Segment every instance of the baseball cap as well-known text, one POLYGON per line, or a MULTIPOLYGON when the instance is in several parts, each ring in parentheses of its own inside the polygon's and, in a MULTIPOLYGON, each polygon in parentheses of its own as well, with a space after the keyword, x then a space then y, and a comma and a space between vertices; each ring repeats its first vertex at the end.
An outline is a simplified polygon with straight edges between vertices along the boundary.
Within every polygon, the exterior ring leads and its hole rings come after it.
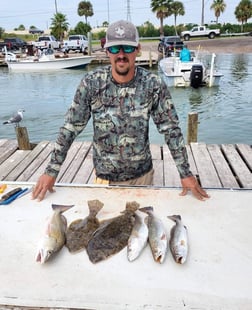
POLYGON ((139 36, 138 32, 136 28, 132 23, 128 21, 120 20, 109 25, 109 26, 106 33, 106 39, 105 48, 117 45, 128 45, 137 47, 139 43, 139 36))

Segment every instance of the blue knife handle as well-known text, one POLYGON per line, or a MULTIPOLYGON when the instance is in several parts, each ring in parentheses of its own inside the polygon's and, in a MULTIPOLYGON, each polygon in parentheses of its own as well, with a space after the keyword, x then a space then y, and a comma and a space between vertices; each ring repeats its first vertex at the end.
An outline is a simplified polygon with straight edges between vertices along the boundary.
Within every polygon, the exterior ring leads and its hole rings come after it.
POLYGON ((28 190, 28 188, 26 188, 13 195, 9 198, 1 202, 0 201, 0 205, 5 205, 9 204, 17 198, 22 194, 28 190))

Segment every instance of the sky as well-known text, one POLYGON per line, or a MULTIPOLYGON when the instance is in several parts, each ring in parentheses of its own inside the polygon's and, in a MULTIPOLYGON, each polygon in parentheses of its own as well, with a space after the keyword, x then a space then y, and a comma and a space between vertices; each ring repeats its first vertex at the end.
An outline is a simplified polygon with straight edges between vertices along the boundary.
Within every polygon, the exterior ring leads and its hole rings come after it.
MULTIPOLYGON (((7 1, 2 1, 0 8, 0 26, 6 30, 10 30, 16 28, 22 24, 28 30, 31 25, 44 30, 49 28, 51 23, 51 19, 54 15, 56 11, 55 6, 55 0, 45 0, 41 1, 27 0, 22 1, 18 0, 9 0, 7 1)), ((151 12, 150 5, 151 0, 89 0, 93 6, 94 15, 88 18, 88 23, 93 27, 101 26, 104 21, 111 23, 117 20, 122 19, 129 20, 137 26, 139 26, 148 21, 157 26, 161 25, 155 14, 151 12), (129 9, 126 7, 129 2, 129 9)), ((184 3, 185 11, 185 15, 177 17, 177 24, 193 23, 200 24, 202 13, 202 3, 204 2, 204 23, 210 23, 215 20, 214 11, 209 9, 213 0, 179 0, 184 3)), ((78 16, 77 11, 78 5, 81 0, 56 0, 58 12, 63 13, 67 18, 70 28, 74 28, 79 21, 85 22, 85 18, 78 16)), ((225 0, 227 5, 225 12, 219 17, 219 22, 224 23, 228 22, 233 23, 237 22, 234 15, 234 11, 240 0, 225 0)), ((170 25, 174 25, 174 16, 165 19, 164 23, 170 25)))

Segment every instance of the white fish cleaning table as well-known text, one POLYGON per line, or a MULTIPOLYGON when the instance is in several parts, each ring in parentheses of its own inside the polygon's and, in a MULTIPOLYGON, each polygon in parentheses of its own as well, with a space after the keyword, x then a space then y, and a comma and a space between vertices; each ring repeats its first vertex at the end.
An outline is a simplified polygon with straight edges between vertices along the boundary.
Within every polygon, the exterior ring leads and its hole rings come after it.
MULTIPOLYGON (((252 227, 251 223, 252 213, 252 190, 207 190, 212 197, 202 203, 190 195, 183 197, 179 196, 180 189, 133 188, 92 186, 68 186, 56 186, 56 192, 47 196, 41 203, 30 199, 30 194, 16 200, 9 205, 0 206, 0 276, 0 306, 7 305, 28 306, 34 309, 38 307, 47 307, 112 310, 128 309, 133 310, 196 309, 252 309, 252 227), (190 247, 188 260, 183 266, 175 263, 169 250, 163 264, 156 263, 153 259, 149 246, 146 247, 140 257, 132 262, 128 262, 126 249, 102 262, 93 265, 89 260, 86 251, 70 254, 65 246, 51 261, 43 265, 37 263, 35 259, 38 242, 45 228, 46 222, 52 211, 51 204, 75 204, 73 208, 64 213, 69 223, 74 219, 85 217, 88 213, 87 200, 98 199, 104 203, 104 208, 97 214, 100 219, 112 217, 124 210, 127 201, 138 201, 141 207, 152 205, 155 213, 163 222, 169 235, 171 227, 175 224, 166 216, 179 213, 188 229, 190 247)), ((27 187, 26 183, 13 183, 8 185, 7 191, 18 186, 27 187)))

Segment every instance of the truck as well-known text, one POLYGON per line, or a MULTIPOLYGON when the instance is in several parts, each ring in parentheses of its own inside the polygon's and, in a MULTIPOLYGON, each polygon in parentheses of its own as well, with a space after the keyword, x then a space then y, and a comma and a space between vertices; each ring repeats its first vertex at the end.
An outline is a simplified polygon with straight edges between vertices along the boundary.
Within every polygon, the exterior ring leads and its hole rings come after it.
POLYGON ((212 39, 220 35, 220 30, 218 29, 209 29, 205 26, 196 26, 191 29, 192 30, 186 31, 182 31, 181 34, 181 38, 182 38, 186 41, 190 40, 190 38, 199 37, 207 37, 210 39, 212 39))
POLYGON ((21 49, 22 50, 26 49, 27 45, 27 42, 17 37, 12 37, 10 38, 6 38, 2 41, 0 43, 0 50, 4 50, 5 45, 7 49, 9 51, 16 51, 21 49))
POLYGON ((86 36, 84 35, 69 35, 68 39, 63 41, 63 49, 67 54, 70 50, 74 51, 78 51, 84 53, 82 54, 87 54, 88 52, 88 40, 86 36))
POLYGON ((55 49, 59 49, 60 47, 60 42, 56 40, 56 38, 52 35, 45 35, 43 36, 39 36, 37 41, 33 41, 32 44, 35 48, 37 48, 41 50, 50 48, 55 49))

